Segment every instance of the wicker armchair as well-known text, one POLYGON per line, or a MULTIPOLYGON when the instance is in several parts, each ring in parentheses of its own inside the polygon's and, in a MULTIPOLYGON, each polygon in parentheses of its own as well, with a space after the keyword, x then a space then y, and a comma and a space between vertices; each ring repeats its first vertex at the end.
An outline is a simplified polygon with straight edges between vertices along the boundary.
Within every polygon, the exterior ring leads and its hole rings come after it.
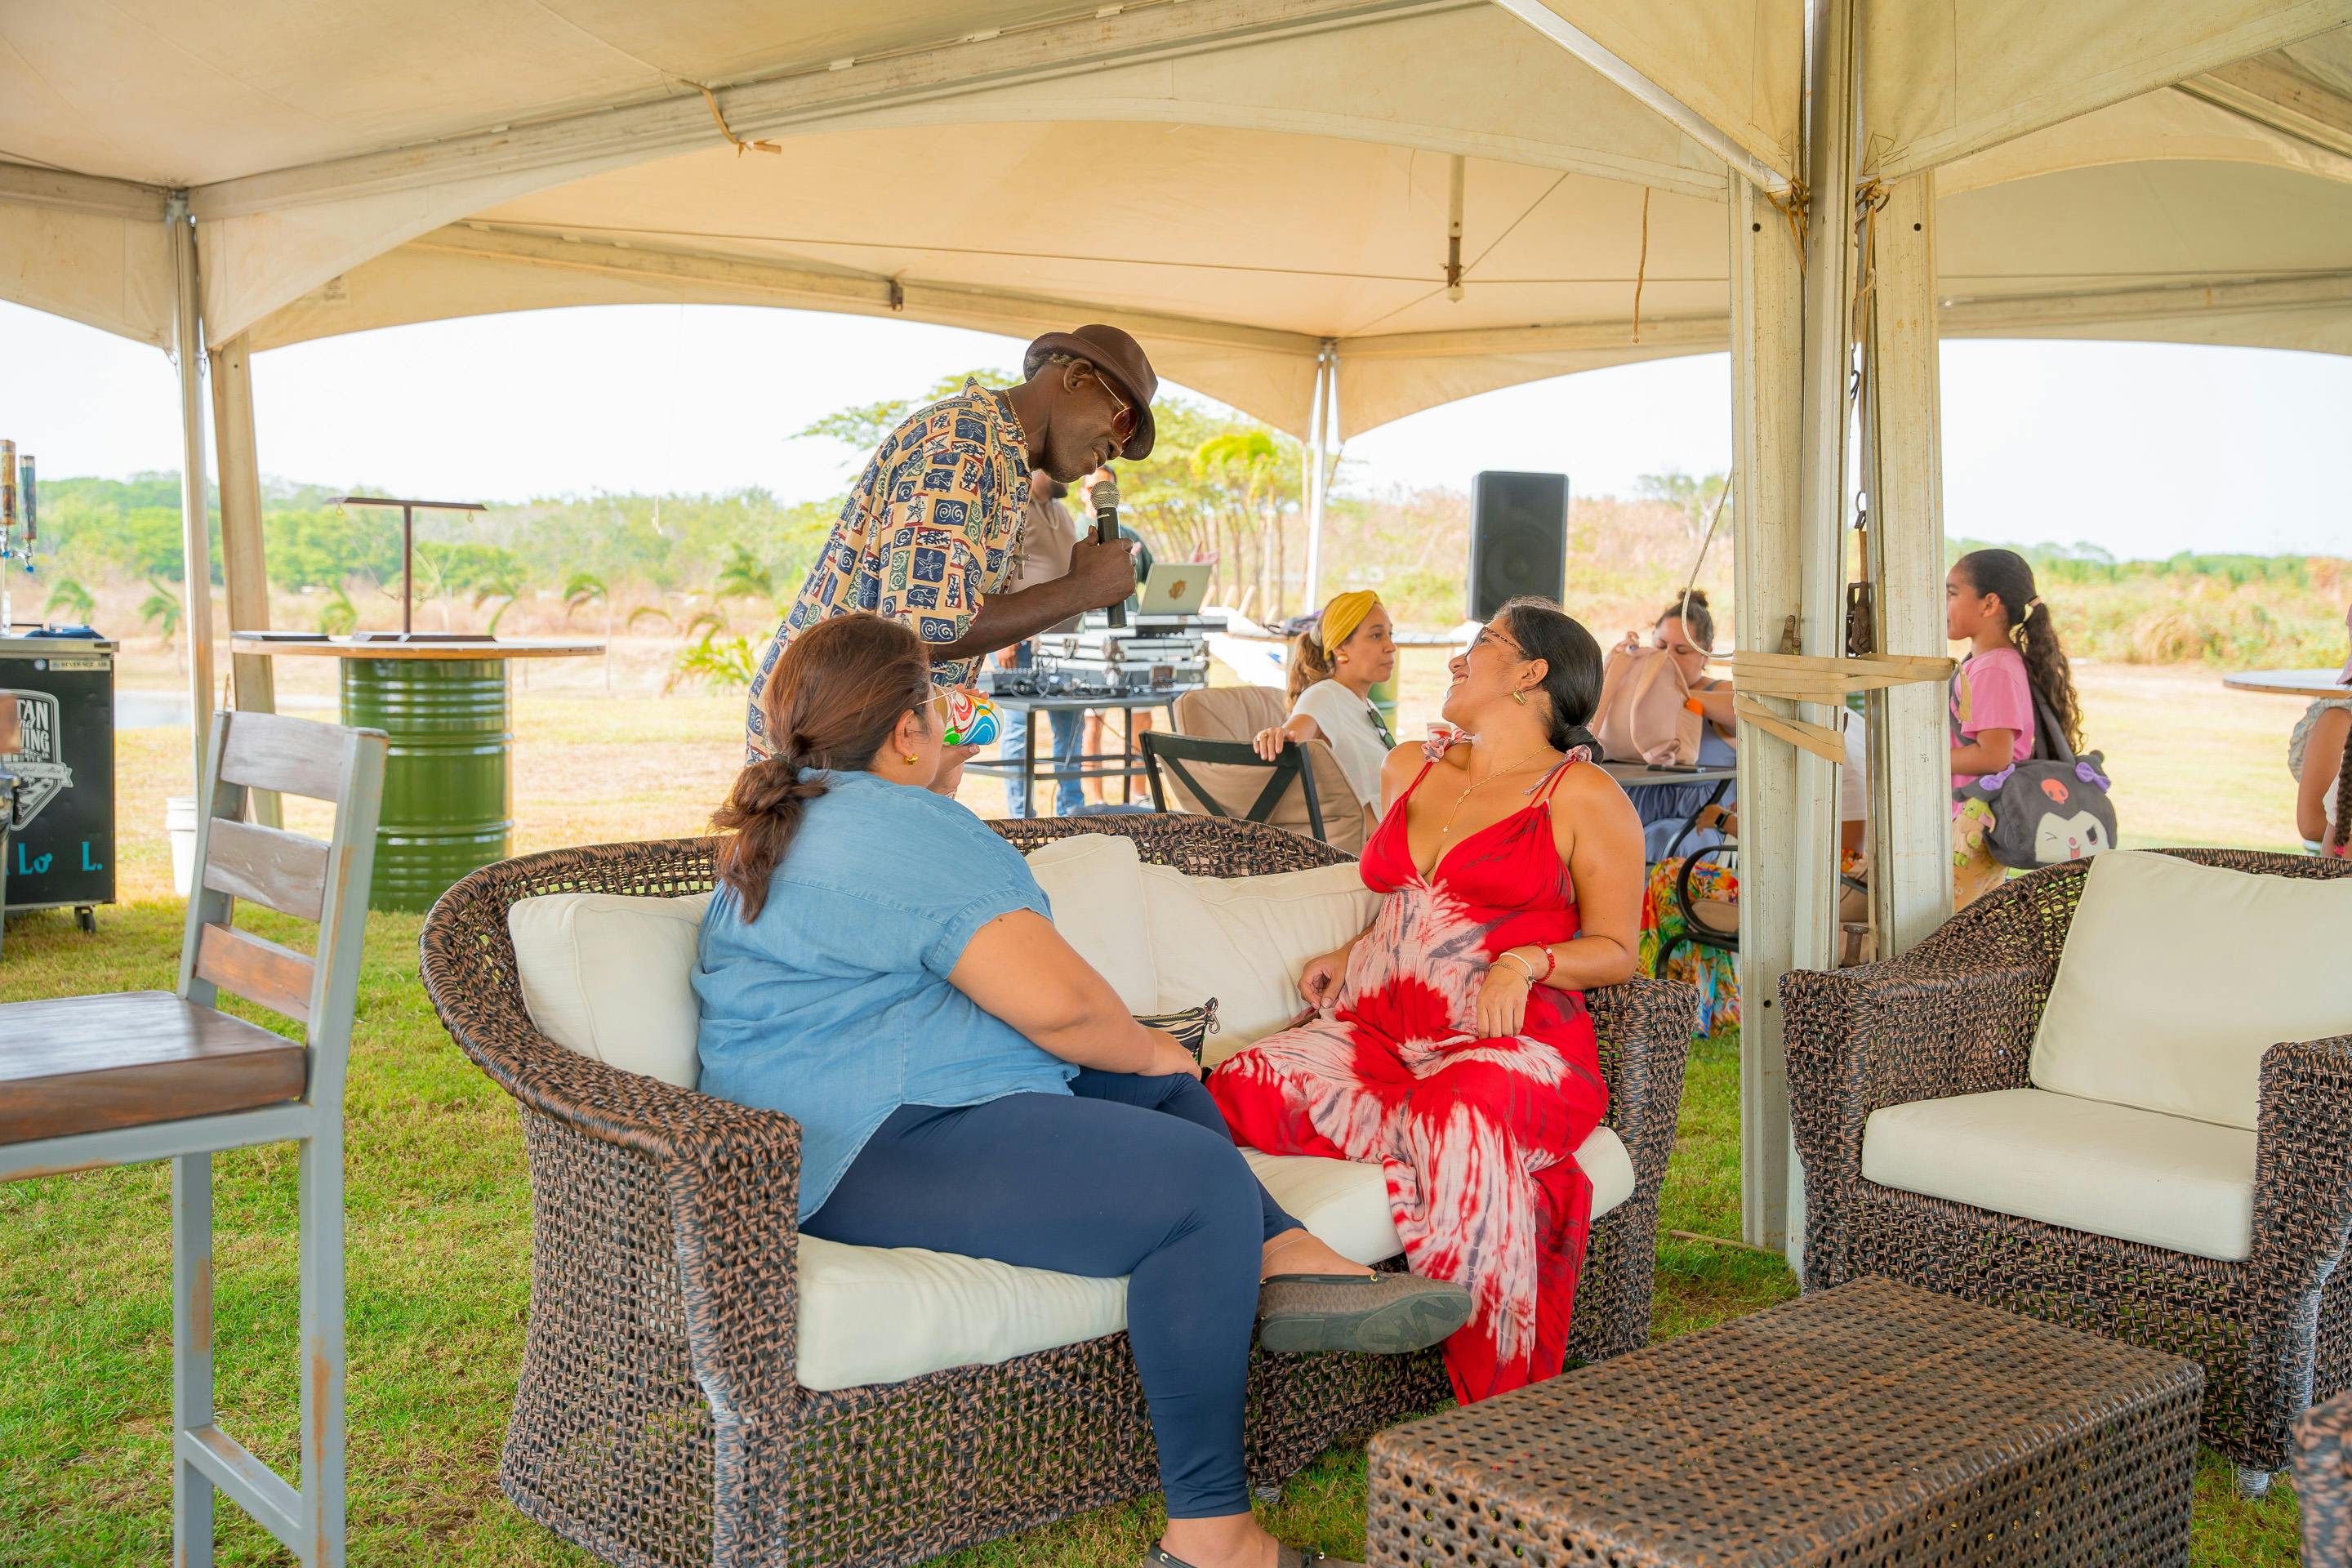
POLYGON ((2343 1394, 2311 1409, 2295 1424, 2294 1471, 2301 1514, 2304 1568, 2352 1568, 2352 1394, 2343 1394))
MULTIPOLYGON (((475 871, 445 894, 423 927, 421 976, 441 1018, 460 1048, 520 1101, 534 1192, 532 1307, 499 1480, 520 1510, 601 1558, 623 1564, 906 1564, 1157 1489, 1155 1451, 1125 1334, 890 1384, 816 1393, 795 1384, 795 1199, 800 1130, 791 1120, 614 1069, 561 1047, 533 1030, 521 999, 505 914, 515 900, 557 890, 674 896, 713 885, 709 839, 595 847, 526 857, 475 871)), ((1675 1131, 1692 1007, 1688 988, 1641 981, 1591 995, 1616 1127, 1638 1174, 1634 1196, 1593 1226, 1570 1353, 1596 1360, 1646 1342, 1659 1192, 1675 1131)), ((1279 1481, 1334 1443, 1443 1404, 1449 1391, 1435 1352, 1411 1357, 1255 1356, 1246 1431, 1253 1484, 1279 1481)), ((1129 816, 995 823, 1024 852, 1072 832, 1122 832, 1150 862, 1229 876, 1314 867, 1348 858, 1325 846, 1268 827, 1198 817, 1129 816)))
MULTIPOLYGON (((1876 1274, 2198 1360, 2207 1372, 2202 1437, 2238 1463, 2243 1489, 2257 1494, 2287 1461, 2290 1425, 2312 1404, 2352 1382, 2352 1285, 2337 1268, 2352 1221, 2352 1037, 2275 1045, 2261 1064, 2252 1253, 2244 1262, 2221 1261, 2058 1226, 1878 1185, 1862 1176, 1864 1126, 1874 1110, 1907 1102, 2027 1087, 2032 1047, 2088 868, 2054 867, 2015 880, 1963 909, 1927 941, 1893 961, 1832 973, 1791 973, 1780 984, 1791 1116, 1807 1185, 1805 1283, 1809 1290, 1876 1274)), ((2240 851, 2183 850, 2171 852, 2203 865, 2279 876, 2314 878, 2352 874, 2352 862, 2240 851)))

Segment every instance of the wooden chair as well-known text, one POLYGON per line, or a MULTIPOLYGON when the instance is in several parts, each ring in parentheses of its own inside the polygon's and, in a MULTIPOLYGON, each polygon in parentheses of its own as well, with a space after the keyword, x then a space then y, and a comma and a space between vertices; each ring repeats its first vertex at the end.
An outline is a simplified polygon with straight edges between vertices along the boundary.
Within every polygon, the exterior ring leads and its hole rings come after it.
POLYGON ((1170 810, 1162 778, 1163 763, 1181 786, 1211 815, 1255 823, 1271 823, 1276 808, 1296 784, 1302 793, 1310 837, 1319 841, 1329 842, 1313 772, 1303 748, 1295 742, 1286 742, 1272 763, 1261 758, 1247 741, 1222 741, 1150 731, 1139 736, 1155 810, 1170 810), (1213 765, 1233 774, 1234 770, 1263 771, 1269 775, 1252 804, 1237 810, 1212 792, 1210 785, 1186 765, 1191 763, 1213 765))
POLYGON ((177 989, 0 1005, 0 1180, 164 1159, 173 1161, 174 1563, 193 1568, 213 1562, 213 1489, 227 1492, 308 1568, 340 1566, 344 1552, 342 1097, 387 745, 383 733, 239 711, 215 714, 197 838, 197 892, 189 904, 177 989), (215 1424, 212 1365, 212 1152, 289 1139, 299 1144, 301 1378, 299 1491, 215 1424), (242 821, 249 789, 326 799, 337 807, 333 837, 326 843, 242 821), (319 924, 315 958, 233 928, 233 901, 242 898, 319 924), (299 1044, 216 1009, 223 990, 305 1026, 299 1044))

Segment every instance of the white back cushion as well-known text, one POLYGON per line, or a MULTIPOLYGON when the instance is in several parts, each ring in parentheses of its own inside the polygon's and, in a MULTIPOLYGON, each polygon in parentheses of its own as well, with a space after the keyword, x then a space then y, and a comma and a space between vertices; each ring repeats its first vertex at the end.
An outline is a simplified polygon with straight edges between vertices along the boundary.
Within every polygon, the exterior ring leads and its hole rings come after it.
POLYGON ((670 898, 570 893, 523 899, 509 907, 508 921, 527 1011, 540 1031, 566 1047, 612 1066, 692 1089, 698 1081, 698 1006, 691 986, 699 926, 711 894, 670 898))
POLYGON ((1108 979, 1130 1013, 1150 1014, 1157 1009, 1158 983, 1153 952, 1148 936, 1139 855, 1133 841, 1121 834, 1080 833, 1043 846, 1027 856, 1027 866, 1047 896, 1056 930, 1090 965, 1108 979))
POLYGON ((2346 935, 2352 931, 2352 879, 2306 879, 2231 871, 2144 851, 2108 851, 2093 860, 2032 1052, 2031 1080, 2039 1089, 2252 1131, 2256 1127, 2260 1059, 2271 1045, 2352 1034, 2352 968, 2344 959, 2346 935))
POLYGON ((1296 984, 1306 963, 1355 936, 1370 923, 1380 900, 1363 886, 1360 866, 1346 863, 1310 870, 1228 879, 1191 876, 1166 867, 1139 867, 1150 946, 1157 968, 1157 1011, 1172 1011, 1217 998, 1222 1033, 1210 1041, 1212 1064, 1242 1046, 1286 1026, 1304 1007, 1296 984))

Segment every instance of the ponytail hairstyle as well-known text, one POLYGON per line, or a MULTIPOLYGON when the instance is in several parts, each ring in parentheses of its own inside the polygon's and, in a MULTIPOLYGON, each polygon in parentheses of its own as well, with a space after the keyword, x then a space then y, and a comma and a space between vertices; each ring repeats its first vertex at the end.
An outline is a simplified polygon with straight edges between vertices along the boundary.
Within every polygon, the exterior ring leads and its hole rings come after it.
POLYGON ((1603 655, 1591 633, 1551 601, 1537 597, 1517 597, 1507 603, 1499 613, 1507 631, 1529 659, 1544 659, 1549 668, 1538 689, 1548 705, 1549 745, 1564 752, 1581 746, 1599 755, 1599 742, 1586 728, 1599 707, 1603 678, 1603 655))
POLYGON ((1287 685, 1287 699, 1294 708, 1302 692, 1320 680, 1337 678, 1338 650, 1350 640, 1372 611, 1381 607, 1381 602, 1374 591, 1359 589, 1338 594, 1323 606, 1312 626, 1294 640, 1287 685))
POLYGON ((2072 679, 2070 663, 2060 643, 2049 608, 2038 595, 2032 568, 2018 552, 1993 547, 1963 555, 1955 565, 1979 595, 1999 596, 2007 623, 2008 637, 2023 658, 2035 696, 2053 713, 2070 747, 2079 752, 2083 745, 2079 701, 2072 679))
POLYGON ((744 921, 755 921, 763 909, 772 875, 789 849, 808 802, 828 792, 819 771, 863 772, 891 738, 900 718, 911 711, 928 727, 931 695, 926 645, 904 624, 868 614, 851 614, 821 622, 793 638, 770 672, 759 701, 772 754, 744 768, 711 824, 730 836, 719 847, 719 880, 738 895, 744 921))
POLYGON ((1691 642, 1702 651, 1713 651, 1715 630, 1706 592, 1694 587, 1661 610, 1654 621, 1654 631, 1668 618, 1682 619, 1691 642))
POLYGON ((1318 625, 1298 634, 1292 641, 1287 679, 1287 701, 1294 707, 1302 693, 1310 686, 1335 676, 1337 667, 1319 642, 1320 628, 1318 625))

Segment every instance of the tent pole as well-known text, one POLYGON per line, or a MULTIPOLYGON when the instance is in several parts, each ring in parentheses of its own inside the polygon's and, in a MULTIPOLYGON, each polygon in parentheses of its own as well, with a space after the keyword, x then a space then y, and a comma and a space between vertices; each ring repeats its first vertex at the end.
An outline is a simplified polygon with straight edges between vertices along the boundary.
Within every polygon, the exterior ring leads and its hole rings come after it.
MULTIPOLYGON (((248 338, 241 335, 211 350, 210 358, 213 421, 219 481, 224 574, 231 632, 268 629, 270 622, 248 338)), ((232 654, 235 707, 240 710, 274 712, 274 668, 267 655, 232 654)), ((255 792, 255 820, 268 826, 283 825, 276 792, 255 792)))
MULTIPOLYGON (((1881 651, 1901 655, 1940 655, 1946 651, 1941 586, 1944 569, 1933 173, 1896 183, 1874 224, 1874 279, 1865 326, 1865 384, 1869 391, 1864 426, 1873 541, 1871 572, 1881 651)), ((1948 833, 1948 767, 1945 689, 1939 685, 1914 683, 1871 693, 1867 700, 1872 822, 1871 886, 1884 958, 1913 946, 1950 916, 1952 893, 1948 833)))
MULTIPOLYGON (((1843 650, 1843 552, 1853 365, 1852 309, 1857 209, 1854 197, 1859 121, 1861 0, 1811 0, 1806 140, 1807 188, 1811 194, 1805 243, 1801 470, 1799 517, 1799 652, 1818 658, 1839 658, 1843 650)), ((1790 889, 1790 967, 1826 971, 1836 963, 1837 763, 1801 749, 1796 752, 1794 830, 1783 878, 1790 889)), ((1792 1264, 1801 1272, 1803 1237, 1801 1172, 1790 1156, 1786 1243, 1792 1264)), ((1801 704, 1800 716, 1834 728, 1846 717, 1837 706, 1801 704)), ((1780 1052, 1778 973, 1760 999, 1772 1018, 1771 1049, 1780 1052)), ((1788 1146, 1785 1099, 1780 1125, 1761 1131, 1788 1146)))
MULTIPOLYGON (((1733 501, 1738 647, 1745 651, 1779 651, 1782 627, 1800 609, 1799 529, 1803 279, 1799 243, 1765 192, 1736 175, 1728 184, 1735 496, 1733 501)), ((1740 1051, 1742 1238, 1752 1246, 1780 1251, 1788 1239, 1789 1115, 1776 990, 1778 976, 1791 965, 1797 752, 1743 721, 1737 760, 1742 865, 1743 937, 1736 958, 1743 1010, 1740 1051)))
POLYGON ((184 624, 190 686, 194 773, 191 794, 199 791, 209 742, 213 664, 207 476, 203 380, 204 359, 199 297, 198 257, 186 193, 175 191, 168 202, 165 221, 173 249, 175 299, 173 350, 179 381, 183 443, 184 624))
POLYGON ((1314 614, 1321 605, 1320 583, 1322 542, 1327 482, 1325 453, 1329 436, 1331 380, 1336 376, 1335 349, 1330 340, 1325 340, 1318 352, 1307 458, 1307 496, 1308 531, 1304 614, 1314 614))

